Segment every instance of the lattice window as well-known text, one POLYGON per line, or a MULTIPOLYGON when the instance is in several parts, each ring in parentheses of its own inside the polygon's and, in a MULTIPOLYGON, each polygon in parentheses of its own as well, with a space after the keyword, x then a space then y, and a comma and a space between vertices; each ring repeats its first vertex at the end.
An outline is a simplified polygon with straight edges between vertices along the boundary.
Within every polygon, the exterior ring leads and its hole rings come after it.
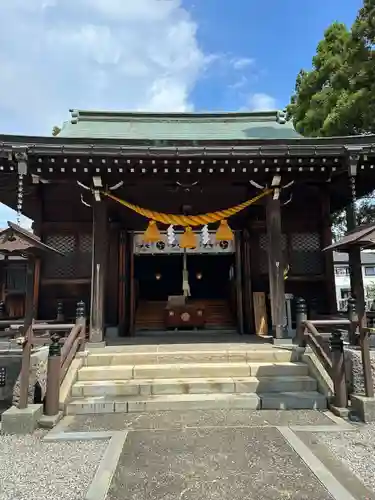
POLYGON ((92 235, 90 234, 81 234, 79 238, 79 248, 80 252, 85 253, 92 253, 92 235))
POLYGON ((43 277, 53 279, 72 279, 89 278, 91 275, 91 264, 92 238, 90 234, 60 234, 56 235, 48 235, 45 240, 46 244, 60 251, 64 255, 47 255, 43 262, 43 277))
POLYGON ((323 257, 321 247, 320 237, 318 233, 293 233, 290 237, 290 245, 291 249, 290 256, 290 273, 296 275, 303 275, 307 274, 316 275, 323 273, 323 257))
MULTIPOLYGON (((259 237, 259 266, 261 274, 268 274, 268 237, 267 233, 262 233, 259 237)), ((283 253, 284 261, 286 262, 288 261, 287 248, 287 238, 285 234, 281 234, 281 245, 283 253)))

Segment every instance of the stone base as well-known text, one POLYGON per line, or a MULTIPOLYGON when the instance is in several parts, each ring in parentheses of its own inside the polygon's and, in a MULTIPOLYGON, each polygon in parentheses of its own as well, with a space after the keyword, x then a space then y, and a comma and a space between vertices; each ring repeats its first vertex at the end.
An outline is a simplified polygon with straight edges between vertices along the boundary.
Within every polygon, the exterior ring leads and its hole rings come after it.
POLYGON ((286 345, 290 346, 293 345, 293 338, 273 338, 272 341, 273 345, 280 346, 286 345))
POLYGON ((97 342, 90 342, 90 341, 86 343, 85 348, 88 350, 98 348, 102 348, 106 347, 106 343, 105 341, 97 342))
POLYGON ((329 410, 336 416, 342 418, 348 418, 351 411, 349 408, 344 407, 340 407, 333 405, 335 404, 330 403, 328 406, 329 410))
POLYGON ((26 409, 20 409, 14 406, 13 406, 2 414, 2 425, 1 430, 2 434, 32 434, 38 426, 38 422, 42 416, 43 412, 43 404, 30 404, 26 409))
POLYGON ((352 409, 360 418, 363 422, 368 423, 375 422, 375 397, 370 398, 365 396, 355 395, 351 396, 352 409))
POLYGON ((63 415, 63 411, 59 411, 56 415, 52 416, 42 415, 38 422, 40 428, 51 429, 56 426, 58 422, 62 419, 63 415))

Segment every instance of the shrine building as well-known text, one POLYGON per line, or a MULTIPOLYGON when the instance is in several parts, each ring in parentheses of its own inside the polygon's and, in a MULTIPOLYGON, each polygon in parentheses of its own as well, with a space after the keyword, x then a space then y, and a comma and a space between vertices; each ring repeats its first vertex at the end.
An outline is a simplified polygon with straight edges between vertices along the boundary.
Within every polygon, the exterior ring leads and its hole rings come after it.
POLYGON ((333 314, 337 309, 332 253, 321 251, 332 242, 330 214, 346 207, 353 212, 354 200, 375 188, 375 136, 363 136, 326 138, 304 138, 297 134, 283 112, 225 113, 138 113, 85 111, 71 110, 71 120, 64 123, 58 137, 0 135, 0 201, 34 220, 33 230, 45 243, 63 253, 47 255, 35 270, 35 310, 37 319, 53 319, 56 315, 56 303, 61 302, 66 318, 73 318, 77 301, 85 301, 89 318, 91 341, 105 340, 106 329, 117 330, 120 336, 136 335, 143 331, 187 330, 196 329, 265 335, 271 333, 278 338, 288 335, 293 327, 293 297, 304 297, 310 309, 323 314, 333 314))

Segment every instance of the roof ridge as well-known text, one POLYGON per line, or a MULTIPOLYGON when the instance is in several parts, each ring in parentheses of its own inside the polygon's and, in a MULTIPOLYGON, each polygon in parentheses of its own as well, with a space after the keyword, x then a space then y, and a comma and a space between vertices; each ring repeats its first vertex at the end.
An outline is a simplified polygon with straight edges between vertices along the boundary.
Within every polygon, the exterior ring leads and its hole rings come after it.
POLYGON ((83 110, 71 109, 71 122, 76 123, 79 121, 94 121, 96 120, 115 121, 195 121, 202 122, 206 120, 215 121, 238 121, 251 119, 251 121, 267 121, 285 123, 285 121, 279 118, 283 117, 283 112, 278 110, 270 111, 252 111, 230 112, 154 112, 92 110, 83 110))

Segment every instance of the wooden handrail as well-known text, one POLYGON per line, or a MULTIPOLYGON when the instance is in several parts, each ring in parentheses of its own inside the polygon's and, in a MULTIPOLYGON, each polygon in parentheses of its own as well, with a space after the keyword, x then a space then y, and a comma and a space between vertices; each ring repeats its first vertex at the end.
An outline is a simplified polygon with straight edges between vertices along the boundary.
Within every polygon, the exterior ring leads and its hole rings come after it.
POLYGON ((312 321, 305 321, 304 324, 305 329, 304 332, 305 339, 310 346, 312 347, 315 353, 323 364, 330 377, 332 377, 332 368, 333 368, 331 359, 324 350, 321 345, 317 339, 320 335, 318 331, 314 325, 312 321))
POLYGON ((63 365, 71 350, 74 345, 77 338, 78 338, 79 340, 81 332, 82 326, 83 325, 78 324, 74 325, 70 333, 67 338, 66 338, 63 346, 61 350, 61 365, 63 365))
POLYGON ((79 350, 83 350, 86 337, 86 320, 84 316, 84 304, 81 302, 77 304, 77 319, 75 324, 73 325, 69 334, 66 338, 62 348, 60 342, 61 338, 57 330, 54 331, 51 336, 51 344, 49 349, 49 353, 47 375, 47 388, 45 406, 45 414, 49 416, 57 415, 59 411, 59 400, 60 386, 64 379, 74 358, 79 350))
POLYGON ((364 382, 365 392, 365 396, 373 398, 374 396, 374 382, 372 374, 372 370, 370 354, 369 336, 375 333, 375 328, 361 328, 360 333, 360 343, 362 363, 364 382))
POLYGON ((348 403, 348 398, 345 369, 344 353, 342 333, 338 327, 346 327, 349 331, 353 323, 348 319, 337 318, 335 319, 324 319, 308 320, 306 301, 302 298, 298 298, 296 304, 296 340, 299 346, 304 348, 308 345, 312 348, 333 382, 334 388, 334 404, 338 407, 347 407, 348 403), (331 329, 330 344, 330 350, 326 352, 318 339, 323 338, 316 327, 328 327, 331 329))

